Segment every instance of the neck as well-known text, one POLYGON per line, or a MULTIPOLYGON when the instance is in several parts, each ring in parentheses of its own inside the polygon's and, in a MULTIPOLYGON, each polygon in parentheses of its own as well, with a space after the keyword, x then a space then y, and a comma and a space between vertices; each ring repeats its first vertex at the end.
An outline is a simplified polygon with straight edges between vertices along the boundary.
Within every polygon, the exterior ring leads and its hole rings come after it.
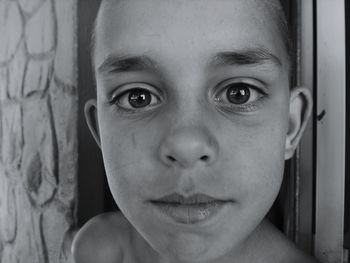
MULTIPOLYGON (((244 263, 259 262, 263 262, 264 254, 266 254, 265 243, 268 242, 266 237, 268 236, 267 232, 269 232, 272 227, 266 220, 263 220, 247 239, 238 246, 234 247, 227 253, 221 257, 212 261, 198 262, 195 263, 244 263)), ((142 259, 141 261, 145 263, 194 263, 193 261, 189 262, 183 261, 176 261, 163 257, 150 246, 147 241, 144 240, 143 237, 134 230, 136 232, 135 243, 135 250, 138 258, 142 259)))

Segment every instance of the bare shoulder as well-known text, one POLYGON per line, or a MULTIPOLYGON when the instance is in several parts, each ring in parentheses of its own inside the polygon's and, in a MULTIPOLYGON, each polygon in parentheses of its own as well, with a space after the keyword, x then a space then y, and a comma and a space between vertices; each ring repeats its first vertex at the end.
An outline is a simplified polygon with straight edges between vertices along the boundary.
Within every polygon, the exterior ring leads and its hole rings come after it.
POLYGON ((290 243, 285 250, 285 255, 281 263, 320 263, 316 259, 309 255, 304 252, 298 248, 292 243, 289 240, 288 242, 290 243))
POLYGON ((261 246, 265 248, 266 253, 264 253, 264 257, 266 260, 266 262, 287 263, 320 263, 316 259, 304 252, 300 249, 283 234, 273 226, 269 223, 266 223, 265 225, 264 234, 261 236, 264 236, 263 241, 264 245, 261 246))
POLYGON ((73 257, 76 263, 87 263, 94 262, 105 263, 124 262, 124 244, 129 243, 131 225, 129 223, 121 213, 114 212, 112 213, 107 213, 99 215, 91 219, 81 228, 75 236, 72 245, 72 251, 73 257))

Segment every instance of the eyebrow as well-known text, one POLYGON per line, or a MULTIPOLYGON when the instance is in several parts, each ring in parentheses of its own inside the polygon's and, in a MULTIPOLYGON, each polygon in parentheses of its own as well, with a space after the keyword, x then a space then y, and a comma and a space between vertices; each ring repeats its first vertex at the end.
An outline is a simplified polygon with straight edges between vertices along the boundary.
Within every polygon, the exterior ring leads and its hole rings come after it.
MULTIPOLYGON (((257 65, 269 63, 280 67, 282 65, 281 61, 278 57, 265 49, 259 48, 257 49, 250 49, 234 51, 220 52, 214 55, 209 64, 212 68, 228 66, 251 65, 257 65)), ((138 71, 156 70, 158 66, 156 62, 149 57, 144 55, 137 56, 127 55, 121 55, 111 54, 106 58, 98 68, 98 72, 102 74, 111 73, 116 73, 138 71)))
POLYGON ((279 67, 282 66, 281 60, 278 57, 267 50, 262 48, 256 49, 250 49, 235 51, 221 52, 215 55, 212 59, 210 63, 209 63, 211 67, 235 66, 244 65, 257 65, 264 64, 268 63, 273 64, 279 67))
POLYGON ((126 56, 114 55, 112 54, 108 56, 107 57, 98 68, 98 72, 103 74, 104 73, 112 73, 125 72, 136 71, 155 70, 157 67, 156 63, 152 59, 148 57, 143 55, 139 56, 126 56))

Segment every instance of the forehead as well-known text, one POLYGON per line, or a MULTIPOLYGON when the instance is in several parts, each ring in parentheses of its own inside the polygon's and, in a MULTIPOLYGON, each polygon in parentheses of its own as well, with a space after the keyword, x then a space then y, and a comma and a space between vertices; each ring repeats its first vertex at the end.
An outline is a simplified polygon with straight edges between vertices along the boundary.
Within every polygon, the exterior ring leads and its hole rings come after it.
POLYGON ((103 2, 99 14, 96 32, 96 49, 95 56, 97 65, 112 53, 138 55, 142 54, 159 55, 164 58, 173 58, 175 54, 179 61, 189 59, 205 58, 205 56, 215 52, 245 49, 263 48, 270 51, 282 60, 286 60, 286 51, 279 29, 278 22, 271 3, 276 3, 276 1, 256 0, 137 0, 108 0, 103 2))

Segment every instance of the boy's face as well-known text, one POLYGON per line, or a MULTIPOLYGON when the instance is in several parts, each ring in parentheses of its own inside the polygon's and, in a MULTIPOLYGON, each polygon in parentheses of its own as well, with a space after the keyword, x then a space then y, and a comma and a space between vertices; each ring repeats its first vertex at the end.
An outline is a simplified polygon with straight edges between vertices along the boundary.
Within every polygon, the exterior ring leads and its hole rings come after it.
POLYGON ((97 82, 97 103, 98 127, 97 138, 100 142, 110 189, 120 209, 137 230, 161 255, 183 262, 205 262, 217 259, 240 247, 261 221, 271 206, 280 188, 285 160, 291 156, 300 135, 303 124, 301 91, 293 97, 289 90, 289 64, 283 40, 266 1, 228 0, 178 0, 174 1, 154 0, 129 0, 125 1, 111 1, 103 4, 97 28, 97 43, 95 55, 95 66, 97 82))

